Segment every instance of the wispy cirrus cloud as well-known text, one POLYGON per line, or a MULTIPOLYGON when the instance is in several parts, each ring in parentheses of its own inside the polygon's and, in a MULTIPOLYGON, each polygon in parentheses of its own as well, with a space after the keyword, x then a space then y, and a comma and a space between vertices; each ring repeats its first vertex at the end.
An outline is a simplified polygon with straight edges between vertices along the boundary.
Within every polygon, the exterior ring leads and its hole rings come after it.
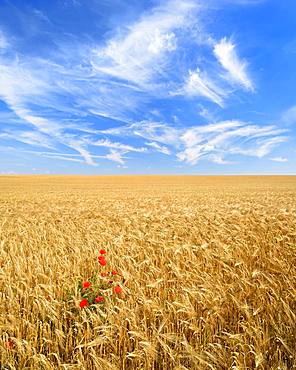
POLYGON ((189 97, 200 97, 205 98, 223 108, 225 107, 225 102, 233 92, 233 86, 237 89, 241 88, 247 91, 253 92, 255 88, 254 82, 251 79, 247 70, 248 63, 243 59, 239 58, 236 45, 229 39, 225 37, 218 41, 211 37, 209 37, 205 43, 208 48, 212 50, 215 60, 211 60, 208 56, 208 62, 204 62, 201 66, 197 66, 196 70, 188 69, 188 75, 184 77, 184 82, 182 87, 175 92, 171 92, 171 95, 183 95, 189 97), (221 66, 223 69, 221 72, 221 66))
POLYGON ((230 165, 234 163, 230 161, 224 159, 223 156, 222 156, 218 154, 211 154, 210 157, 210 162, 211 162, 221 165, 230 165))
POLYGON ((145 142, 145 146, 146 145, 153 148, 157 151, 163 154, 170 155, 171 155, 171 151, 169 150, 167 146, 161 145, 155 142, 145 142))
POLYGON ((253 83, 248 75, 247 70, 247 65, 246 61, 240 59, 236 51, 236 45, 228 39, 224 37, 219 42, 214 45, 214 53, 217 59, 222 66, 227 72, 226 78, 231 82, 238 84, 244 87, 245 89, 253 91, 254 89, 253 83))
MULTIPOLYGON (((6 48, 8 53, 0 61, 0 97, 25 125, 32 126, 42 134, 50 136, 54 141, 80 153, 87 164, 95 165, 88 147, 91 146, 111 148, 110 143, 98 141, 93 145, 94 140, 88 142, 77 134, 73 133, 73 125, 65 125, 65 119, 69 114, 80 117, 87 115, 114 120, 129 121, 129 112, 138 110, 139 101, 143 101, 142 91, 154 89, 156 78, 164 74, 169 61, 168 54, 176 49, 176 37, 174 31, 187 26, 188 19, 191 15, 191 11, 196 7, 193 1, 185 0, 181 2, 170 1, 166 4, 157 7, 143 16, 138 21, 121 31, 122 36, 116 35, 108 41, 106 46, 82 45, 76 49, 63 45, 63 52, 58 54, 56 58, 51 59, 37 58, 28 58, 24 55, 19 54, 1 38, 1 47, 6 48)), ((130 146, 123 149, 127 151, 137 151, 130 146)), ((35 13, 40 18, 40 12, 35 13)), ((84 131, 82 126, 79 131, 84 131)), ((115 155, 112 151, 111 157, 115 155)))
POLYGON ((0 135, 0 139, 4 140, 15 141, 15 140, 19 142, 27 144, 33 146, 42 147, 50 149, 50 148, 53 149, 55 147, 54 142, 50 137, 41 133, 37 131, 24 131, 14 130, 16 131, 11 131, 1 132, 0 135))
POLYGON ((269 159, 271 160, 271 161, 283 163, 288 162, 288 159, 284 157, 273 157, 269 159))
POLYGON ((180 91, 181 94, 186 95, 190 97, 194 97, 199 96, 204 97, 212 101, 217 104, 222 108, 224 104, 224 98, 227 93, 217 86, 206 74, 207 73, 203 73, 198 69, 195 71, 189 71, 189 75, 184 86, 180 91))
POLYGON ((119 150, 125 152, 145 152, 147 149, 144 147, 136 147, 129 145, 117 142, 113 142, 108 139, 101 139, 96 141, 88 140, 90 139, 85 139, 84 142, 86 142, 90 145, 94 146, 103 147, 119 150))
POLYGON ((220 164, 231 164, 227 159, 233 155, 250 156, 262 158, 271 153, 274 148, 288 140, 286 129, 280 129, 275 126, 260 126, 236 120, 231 121, 223 121, 215 123, 185 128, 179 128, 156 122, 142 122, 113 129, 107 130, 108 135, 126 137, 130 136, 153 140, 156 144, 150 146, 159 146, 164 143, 169 147, 168 150, 179 160, 192 165, 197 164, 200 160, 205 159, 220 164))
POLYGON ((179 130, 171 126, 161 123, 157 122, 145 121, 139 121, 141 122, 134 123, 127 125, 115 128, 111 128, 106 130, 101 130, 102 134, 114 136, 127 137, 136 137, 146 139, 160 143, 171 145, 175 144, 178 140, 179 130))
POLYGON ((282 113, 281 118, 281 122, 288 125, 296 123, 296 105, 294 105, 282 113))
MULTIPOLYGON (((239 154, 249 156, 260 158, 262 158, 271 153, 273 149, 280 145, 281 144, 288 141, 288 137, 283 136, 277 137, 278 136, 274 137, 264 138, 258 139, 256 140, 245 148, 243 147, 235 147, 230 149, 231 153, 235 154, 239 154)), ((265 137, 265 134, 261 135, 265 137)), ((271 135, 271 133, 268 134, 271 135)))
POLYGON ((1 31, 0 29, 0 53, 4 51, 8 48, 9 44, 8 40, 7 39, 1 31))
MULTIPOLYGON (((28 61, 26 59, 22 60, 18 57, 10 56, 0 59, 0 98, 5 102, 7 106, 18 118, 18 123, 28 127, 28 132, 20 133, 14 137, 4 132, 1 137, 4 139, 13 139, 27 144, 43 146, 48 148, 53 147, 53 143, 63 145, 79 153, 87 165, 97 165, 87 147, 86 142, 82 140, 81 136, 74 132, 76 127, 63 118, 71 114, 82 118, 90 107, 92 103, 89 99, 86 104, 82 105, 85 94, 82 87, 85 82, 84 80, 80 81, 80 72, 76 71, 75 78, 71 69, 66 70, 63 66, 56 65, 45 60, 39 59, 28 61), (72 100, 73 107, 68 106, 65 102, 65 98, 72 100), (34 126, 35 132, 31 131, 34 126)), ((89 80, 91 88, 94 81, 89 80)), ((97 108, 98 104, 94 103, 93 107, 97 108)), ((84 129, 80 127, 77 131, 84 129)))
POLYGON ((31 153, 31 154, 40 155, 42 157, 47 158, 53 160, 58 160, 71 162, 84 163, 85 163, 84 160, 78 158, 70 157, 63 155, 58 155, 52 154, 54 155, 44 154, 40 154, 40 152, 31 153))
MULTIPOLYGON (((53 152, 46 152, 30 150, 22 150, 21 153, 26 153, 38 156, 45 157, 49 159, 59 159, 65 161, 69 161, 81 163, 85 163, 80 154, 72 154, 61 152, 51 151, 53 152)), ((125 154, 123 152, 119 152, 115 150, 111 149, 111 150, 108 154, 104 155, 93 155, 92 158, 97 159, 102 159, 122 164, 126 163, 125 162, 125 158, 123 154, 125 154)), ((94 164, 97 166, 97 163, 94 164)))
POLYGON ((155 8, 149 13, 140 18, 139 21, 129 26, 124 35, 116 35, 110 39, 105 47, 94 49, 91 63, 95 71, 109 75, 122 80, 128 81, 142 90, 150 90, 155 88, 160 82, 155 80, 156 76, 161 79, 165 77, 168 68, 170 68, 170 61, 169 54, 177 49, 178 37, 177 39, 176 31, 187 28, 192 18, 192 14, 196 10, 198 3, 190 0, 183 0, 181 1, 171 0, 155 8))
POLYGON ((125 160, 122 152, 117 151, 113 149, 111 149, 110 153, 108 153, 105 157, 105 158, 118 163, 120 164, 124 164, 125 162, 125 160))
MULTIPOLYGON (((127 25, 119 24, 117 30, 111 30, 101 39, 76 40, 72 43, 65 37, 64 41, 54 40, 59 47, 45 56, 27 55, 17 50, 16 46, 9 44, 6 37, 0 35, 0 98, 15 116, 14 124, 19 124, 23 130, 15 130, 15 137, 7 128, 0 130, 0 140, 15 140, 27 145, 44 147, 53 151, 41 155, 51 158, 78 162, 96 166, 100 160, 110 160, 123 166, 130 156, 145 153, 157 152, 193 166, 203 159, 219 164, 230 164, 232 155, 263 157, 271 153, 274 148, 287 140, 286 132, 275 127, 250 124, 240 120, 217 121, 210 113, 210 109, 203 107, 200 114, 210 122, 219 121, 205 125, 194 125, 176 117, 175 125, 148 121, 146 111, 158 112, 159 106, 167 104, 168 109, 183 109, 182 102, 198 107, 200 102, 214 105, 220 113, 231 98, 233 93, 240 89, 245 93, 252 92, 256 87, 249 74, 247 61, 240 56, 239 47, 223 35, 217 39, 207 34, 204 27, 196 28, 196 24, 202 22, 201 12, 208 7, 202 2, 190 0, 169 0, 144 12, 127 25), (110 139, 116 135, 116 142, 110 139), (133 143, 128 142, 129 137, 133 139, 133 143)), ((46 15, 37 11, 35 16, 49 19, 46 15)))

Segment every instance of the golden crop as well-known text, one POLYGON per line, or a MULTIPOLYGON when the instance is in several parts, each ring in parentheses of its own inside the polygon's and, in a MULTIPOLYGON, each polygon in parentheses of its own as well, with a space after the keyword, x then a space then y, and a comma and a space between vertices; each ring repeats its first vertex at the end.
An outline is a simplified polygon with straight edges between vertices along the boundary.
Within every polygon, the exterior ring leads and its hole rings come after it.
POLYGON ((1 294, 0 317, 1 332, 0 355, 0 369, 111 369, 282 369, 296 369, 296 177, 117 176, 85 177, 79 176, 0 176, 0 258, 1 294), (87 279, 98 268, 97 257, 99 248, 107 249, 109 269, 116 268, 125 279, 124 296, 107 299, 104 310, 79 309, 78 281, 87 279))

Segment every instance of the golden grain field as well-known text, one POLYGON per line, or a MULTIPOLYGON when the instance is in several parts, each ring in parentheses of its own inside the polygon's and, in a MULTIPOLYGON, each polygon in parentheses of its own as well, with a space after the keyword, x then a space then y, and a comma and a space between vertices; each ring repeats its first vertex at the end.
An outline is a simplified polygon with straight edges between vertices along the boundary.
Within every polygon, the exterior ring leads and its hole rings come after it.
POLYGON ((0 319, 1 331, 0 355, 1 369, 111 369, 294 369, 296 365, 296 177, 111 176, 91 177, 73 176, 0 176, 0 257, 1 291, 0 319), (93 273, 99 273, 98 252, 102 247, 107 251, 107 269, 115 269, 124 280, 119 282, 124 292, 118 295, 111 293, 101 305, 80 309, 79 304, 81 298, 77 282, 88 280, 93 273))

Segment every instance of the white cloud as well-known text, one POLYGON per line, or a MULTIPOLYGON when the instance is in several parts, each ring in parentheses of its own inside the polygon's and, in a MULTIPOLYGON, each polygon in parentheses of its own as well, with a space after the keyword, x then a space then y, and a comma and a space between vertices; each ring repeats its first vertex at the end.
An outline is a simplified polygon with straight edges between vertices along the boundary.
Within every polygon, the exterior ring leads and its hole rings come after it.
POLYGON ((102 140, 93 141, 89 140, 85 140, 88 144, 94 146, 98 146, 116 149, 119 150, 126 152, 144 152, 148 149, 141 147, 142 148, 133 147, 133 146, 120 143, 116 142, 111 142, 110 140, 106 139, 100 139, 102 140))
POLYGON ((215 154, 213 154, 209 156, 209 160, 213 162, 214 163, 223 165, 232 164, 232 162, 228 161, 225 160, 221 154, 219 155, 215 154))
MULTIPOLYGON (((169 144, 171 147, 170 153, 175 155, 181 161, 194 165, 203 159, 220 164, 228 164, 232 163, 226 158, 232 155, 252 156, 261 158, 271 153, 273 149, 289 139, 285 136, 287 130, 278 128, 275 126, 260 126, 236 120, 230 120, 192 127, 187 128, 183 127, 177 128, 162 123, 145 121, 130 125, 102 131, 106 134, 124 137, 138 137, 153 141, 144 143, 161 151, 164 147, 159 144, 169 144)), ((162 151, 167 155, 166 149, 162 151)))
POLYGON ((280 137, 276 136, 270 138, 262 139, 255 141, 255 143, 247 148, 241 147, 234 147, 230 149, 231 154, 232 153, 239 154, 256 157, 261 158, 269 154, 276 147, 280 144, 288 141, 288 137, 280 137))
POLYGON ((269 159, 272 161, 278 162, 285 163, 283 162, 288 162, 288 159, 283 157, 273 157, 269 159))
POLYGON ((183 94, 189 96, 201 96, 206 98, 212 101, 217 104, 221 107, 223 107, 223 99, 226 93, 214 83, 205 73, 201 73, 199 69, 195 71, 189 71, 189 75, 186 82, 184 86, 177 94, 183 94))
POLYGON ((227 132, 229 135, 229 132, 233 132, 232 129, 243 126, 243 122, 232 120, 234 121, 225 121, 212 124, 204 125, 199 126, 186 129, 184 133, 181 137, 182 142, 184 143, 185 147, 189 148, 194 147, 198 144, 204 142, 205 137, 211 140, 211 147, 216 143, 213 140, 217 141, 218 138, 221 138, 221 135, 226 135, 222 133, 227 132))
POLYGON ((186 148, 184 151, 177 153, 177 158, 180 160, 192 165, 196 164, 199 160, 212 150, 214 148, 209 147, 206 145, 195 145, 197 146, 186 148))
POLYGON ((296 105, 291 107, 284 112, 283 113, 281 117, 281 121, 286 124, 291 124, 296 123, 296 105))
POLYGON ((50 135, 56 136, 60 133, 62 128, 61 125, 60 125, 53 121, 45 118, 36 116, 31 113, 26 109, 20 108, 17 106, 12 106, 14 105, 10 106, 14 109, 14 111, 20 118, 36 127, 40 132, 50 135))
POLYGON ((157 151, 163 154, 170 155, 171 153, 171 151, 165 146, 157 144, 159 143, 153 142, 146 142, 145 145, 155 148, 157 151))
POLYGON ((198 112, 199 115, 208 121, 212 121, 213 122, 217 121, 217 118, 215 114, 208 109, 203 106, 204 105, 199 105, 200 110, 198 112))
POLYGON ((9 104, 14 106, 20 104, 23 98, 29 99, 34 97, 38 103, 41 97, 51 88, 45 81, 45 79, 42 79, 35 76, 29 65, 25 65, 18 60, 12 60, 8 59, 6 60, 0 60, 0 96, 9 104))
POLYGON ((123 165, 125 163, 124 158, 122 155, 124 153, 111 149, 110 153, 104 156, 105 158, 115 162, 119 163, 123 165))
POLYGON ((37 131, 17 131, 11 132, 8 131, 0 133, 0 139, 7 140, 15 140, 29 145, 42 147, 49 148, 54 148, 54 143, 52 139, 48 136, 41 133, 37 131))
POLYGON ((149 44, 148 48, 148 52, 149 52, 153 54, 158 54, 164 51, 165 50, 169 51, 173 51, 175 50, 177 46, 177 42, 175 34, 173 32, 169 33, 161 34, 161 32, 157 29, 156 29, 153 37, 153 41, 149 44))
POLYGON ((17 60, 12 61, 8 60, 0 60, 0 97, 22 122, 33 126, 43 135, 47 135, 56 137, 62 132, 62 126, 51 119, 41 117, 32 112, 32 111, 29 107, 33 102, 36 107, 40 106, 49 105, 50 107, 50 96, 53 92, 54 94, 55 84, 51 84, 48 80, 47 71, 43 71, 43 80, 38 76, 40 66, 36 67, 35 71, 28 65, 22 64, 17 60))
POLYGON ((9 44, 8 41, 2 32, 0 30, 0 53, 4 51, 8 48, 9 44))
MULTIPOLYGON (((27 150, 20 150, 21 153, 27 153, 45 157, 48 158, 58 159, 68 161, 78 162, 81 163, 85 163, 84 160, 79 159, 80 155, 78 154, 67 153, 57 152, 46 152, 27 150)), ((107 159, 108 160, 116 162, 122 164, 124 164, 124 160, 123 153, 112 149, 111 152, 105 155, 91 155, 90 165, 97 165, 97 164, 93 162, 93 158, 107 159)))
POLYGON ((81 142, 71 139, 68 143, 68 146, 73 149, 80 153, 83 158, 88 165, 96 166, 98 164, 96 163, 95 163, 90 152, 86 149, 85 148, 81 142))
POLYGON ((153 141, 165 144, 172 144, 174 145, 179 142, 179 133, 178 129, 172 127, 158 122, 144 121, 139 122, 123 126, 117 128, 113 128, 101 131, 102 134, 106 134, 110 135, 127 137, 132 136, 139 137, 153 141))
POLYGON ((64 161, 67 161, 80 163, 84 163, 84 161, 77 158, 74 158, 62 155, 52 155, 42 154, 43 157, 56 160, 56 159, 64 161))
POLYGON ((145 90, 150 88, 155 82, 154 77, 164 74, 169 62, 168 55, 176 49, 177 45, 177 38, 174 31, 180 29, 188 27, 191 15, 197 4, 192 1, 186 0, 175 1, 168 1, 166 5, 162 5, 153 9, 153 11, 145 15, 137 22, 130 26, 124 36, 120 35, 109 40, 105 48, 93 49, 92 65, 95 71, 100 72, 131 82, 145 90))
POLYGON ((51 22, 45 13, 38 9, 33 9, 33 14, 35 14, 39 19, 48 23, 51 24, 51 22))
MULTIPOLYGON (((199 40, 207 40, 207 36, 201 27, 199 36, 193 41, 192 27, 200 21, 198 14, 199 1, 189 0, 170 0, 145 13, 136 22, 125 28, 118 26, 118 32, 106 41, 105 45, 79 43, 75 45, 59 44, 59 55, 51 55, 52 59, 28 57, 11 49, 10 57, 0 51, 0 98, 15 115, 14 125, 20 124, 27 133, 16 130, 15 138, 8 130, 2 132, 2 139, 14 139, 30 145, 37 145, 52 149, 62 145, 77 152, 71 155, 60 153, 42 154, 57 159, 70 160, 96 166, 96 158, 114 161, 122 165, 128 152, 151 152, 152 148, 166 155, 172 155, 189 164, 196 164, 202 158, 221 164, 229 163, 226 156, 233 154, 264 156, 270 153, 274 147, 284 142, 283 131, 271 126, 263 127, 239 121, 223 121, 202 126, 186 127, 186 122, 176 119, 175 124, 170 125, 143 119, 149 117, 148 111, 159 116, 159 112, 150 103, 156 98, 168 97, 170 91, 174 91, 169 98, 173 100, 177 94, 184 98, 207 99, 222 108, 230 94, 230 85, 235 83, 248 90, 253 90, 254 86, 247 73, 247 63, 238 57, 235 45, 225 38, 218 42, 210 38, 202 44, 199 40), (102 130, 92 128, 88 117, 104 119, 104 125, 109 122, 117 126, 120 120, 125 126, 102 130), (130 145, 123 141, 124 137, 135 137, 141 146, 130 145), (92 153, 97 147, 110 149, 110 153, 98 155, 92 153), (202 48, 214 47, 214 54, 204 53, 202 48), (222 71, 221 65, 228 73, 224 79, 217 71, 222 71), (120 136, 117 142, 110 141, 108 136, 120 136), (75 123, 68 121, 74 115, 75 123)), ((204 108, 199 113, 213 123, 213 118, 209 110, 204 108)), ((0 32, 0 50, 10 46, 0 32)), ((162 109, 163 117, 167 113, 172 117, 174 112, 166 112, 162 109)))
MULTIPOLYGON (((81 141, 73 136, 65 133, 66 128, 62 123, 50 118, 44 118, 33 112, 30 107, 33 101, 35 106, 40 110, 48 109, 53 104, 54 95, 61 92, 56 85, 55 81, 49 71, 45 68, 42 74, 42 80, 39 76, 41 66, 38 64, 31 67, 25 64, 21 64, 18 60, 12 62, 0 60, 0 97, 23 123, 33 126, 38 132, 29 131, 26 133, 21 133, 13 139, 29 144, 43 146, 48 148, 52 148, 54 142, 63 144, 79 152, 87 164, 92 165, 96 165, 89 152, 81 141)), ((57 102, 57 107, 61 109, 60 115, 64 111, 57 102)))
POLYGON ((244 60, 240 60, 237 54, 236 49, 236 45, 229 40, 224 38, 214 45, 214 53, 216 57, 225 70, 228 72, 227 77, 229 80, 244 87, 246 89, 251 91, 255 89, 252 82, 248 75, 247 70, 247 64, 244 60))
POLYGON ((227 121, 188 129, 181 137, 185 147, 183 151, 176 154, 180 161, 184 161, 190 164, 196 164, 201 158, 206 158, 217 163, 225 162, 224 157, 233 154, 239 154, 261 158, 267 155, 277 146, 281 143, 287 141, 287 137, 279 136, 287 132, 284 130, 280 130, 273 126, 261 127, 254 125, 250 125, 240 121, 227 121))

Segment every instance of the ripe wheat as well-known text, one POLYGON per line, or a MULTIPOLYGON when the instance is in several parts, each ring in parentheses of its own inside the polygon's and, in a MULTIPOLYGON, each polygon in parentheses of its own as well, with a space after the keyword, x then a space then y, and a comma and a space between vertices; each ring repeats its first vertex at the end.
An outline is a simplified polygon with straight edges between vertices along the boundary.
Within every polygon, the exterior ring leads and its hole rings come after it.
POLYGON ((296 367, 296 177, 226 177, 158 176, 95 177, 69 176, 0 176, 0 183, 0 258, 1 296, 0 317, 1 331, 0 356, 1 369, 176 369, 292 369, 296 367), (121 296, 97 300, 92 310, 89 306, 80 307, 81 293, 77 282, 87 282, 94 273, 100 273, 97 257, 101 248, 107 250, 108 270, 115 270, 123 279, 121 296))

